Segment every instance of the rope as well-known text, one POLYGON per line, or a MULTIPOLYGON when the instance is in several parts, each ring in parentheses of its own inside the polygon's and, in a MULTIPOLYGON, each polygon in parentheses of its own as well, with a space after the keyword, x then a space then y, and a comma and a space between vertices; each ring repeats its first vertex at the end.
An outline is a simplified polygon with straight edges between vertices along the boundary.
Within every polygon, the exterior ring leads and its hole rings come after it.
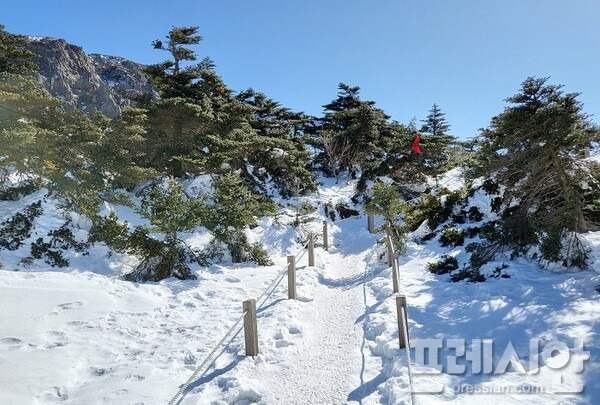
POLYGON ((412 361, 411 358, 410 347, 408 337, 408 326, 407 324, 408 318, 405 307, 401 307, 401 315, 404 320, 404 327, 402 332, 404 336, 404 340, 406 343, 405 347, 407 360, 407 366, 409 382, 411 401, 412 405, 416 405, 415 399, 414 388, 412 374, 411 365, 412 361))
POLYGON ((208 363, 212 358, 216 352, 223 343, 231 334, 235 330, 239 324, 244 318, 248 311, 244 311, 234 324, 227 332, 224 336, 217 344, 205 359, 200 365, 188 379, 180 388, 173 398, 168 402, 168 405, 174 405, 189 386, 198 376, 200 372, 208 363))
MULTIPOLYGON (((213 357, 219 348, 225 341, 236 329, 247 313, 245 310, 243 313, 226 333, 204 360, 196 369, 184 384, 179 389, 173 398, 168 403, 168 405, 174 405, 193 381, 195 381, 200 373, 213 357)), ((275 290, 283 278, 287 271, 287 265, 282 272, 278 274, 271 284, 268 286, 256 300, 257 304, 268 292, 272 288, 271 293, 268 294, 263 302, 260 306, 257 305, 257 309, 261 307, 275 290)), ((295 265, 303 257, 307 250, 307 247, 310 241, 309 238, 303 245, 296 256, 295 265)))
MULTIPOLYGON (((256 300, 257 304, 257 308, 261 308, 258 306, 258 302, 266 295, 269 290, 273 287, 271 293, 266 297, 265 302, 275 290, 283 278, 287 271, 287 265, 275 278, 271 283, 262 293, 256 300)), ((310 239, 305 242, 305 243, 299 251, 296 257, 295 264, 302 258, 306 251, 307 246, 310 241, 310 239)))

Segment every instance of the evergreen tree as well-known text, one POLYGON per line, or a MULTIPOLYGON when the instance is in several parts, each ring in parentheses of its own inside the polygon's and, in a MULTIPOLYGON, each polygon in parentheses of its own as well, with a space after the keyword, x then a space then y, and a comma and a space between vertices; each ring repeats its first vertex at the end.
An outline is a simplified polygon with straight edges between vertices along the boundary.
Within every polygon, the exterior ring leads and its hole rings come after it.
POLYGON ((450 128, 450 126, 447 122, 445 117, 445 113, 442 112, 438 105, 434 103, 428 115, 425 120, 422 120, 423 124, 420 130, 422 132, 434 136, 438 136, 445 135, 450 128))
POLYGON ((492 257, 499 248, 512 248, 516 255, 539 242, 543 259, 560 262, 566 266, 586 267, 587 252, 580 233, 597 228, 598 224, 589 208, 591 202, 600 195, 600 184, 584 161, 578 160, 577 156, 591 141, 600 139, 600 129, 589 122, 588 118, 582 111, 582 105, 577 99, 578 93, 563 93, 560 85, 547 85, 547 78, 530 78, 524 81, 520 92, 506 100, 510 105, 500 114, 492 119, 490 128, 483 132, 486 141, 480 152, 481 160, 501 185, 505 186, 504 200, 506 209, 498 226, 489 238, 489 243, 473 255, 475 262, 479 264, 492 257))
POLYGON ((353 172, 369 161, 375 160, 383 151, 381 147, 381 138, 388 129, 388 116, 380 109, 376 107, 374 101, 362 101, 359 97, 360 87, 339 83, 338 97, 328 104, 324 105, 325 113, 324 117, 321 121, 321 127, 317 132, 317 145, 324 151, 318 158, 321 162, 326 173, 339 177, 341 171, 353 172))
POLYGON ((445 114, 441 110, 438 105, 434 103, 425 120, 422 120, 423 124, 419 132, 424 134, 422 142, 424 146, 423 148, 423 172, 429 175, 437 176, 449 169, 448 164, 450 162, 451 150, 453 148, 455 152, 458 145, 455 138, 447 133, 451 126, 446 122, 445 114))
POLYGON ((405 248, 406 230, 401 221, 400 215, 407 211, 407 205, 402 198, 398 190, 397 186, 379 181, 373 186, 369 202, 365 205, 366 213, 374 215, 381 215, 385 220, 384 228, 389 231, 395 246, 397 252, 403 252, 405 248))
POLYGON ((268 193, 266 182, 272 180, 282 195, 287 196, 297 189, 304 190, 314 188, 312 176, 307 169, 309 157, 301 140, 297 135, 304 116, 283 108, 262 94, 251 91, 242 92, 237 98, 217 74, 202 64, 182 67, 182 62, 195 60, 196 54, 184 45, 195 45, 201 40, 196 34, 197 26, 171 29, 168 46, 155 41, 155 47, 171 52, 172 60, 147 68, 151 78, 161 91, 161 99, 146 106, 148 110, 146 161, 148 165, 177 177, 188 174, 207 173, 220 175, 235 171, 257 192, 268 193))

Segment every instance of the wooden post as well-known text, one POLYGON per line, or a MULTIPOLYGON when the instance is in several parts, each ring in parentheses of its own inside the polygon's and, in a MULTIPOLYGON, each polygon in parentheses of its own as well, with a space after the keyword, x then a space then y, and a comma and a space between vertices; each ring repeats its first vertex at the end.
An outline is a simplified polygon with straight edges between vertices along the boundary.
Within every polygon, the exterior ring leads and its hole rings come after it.
POLYGON ((391 236, 390 237, 389 232, 386 236, 386 244, 388 252, 388 262, 389 266, 393 265, 394 260, 393 260, 395 255, 393 243, 391 236))
POLYGON ((367 218, 368 220, 368 229, 369 233, 375 233, 375 226, 374 215, 372 214, 368 214, 367 218))
POLYGON ((296 268, 295 261, 296 259, 294 255, 289 255, 291 256, 287 256, 288 270, 288 299, 296 299, 296 268))
POLYGON ((399 290, 398 266, 396 258, 395 250, 393 245, 393 241, 390 235, 387 233, 386 238, 388 249, 388 259, 389 263, 392 268, 392 274, 393 292, 398 294, 399 290))
POLYGON ((398 294, 399 290, 399 285, 398 268, 398 264, 396 259, 394 257, 392 265, 392 272, 393 292, 398 294))
POLYGON ((256 305, 256 299, 250 299, 243 302, 243 309, 246 313, 244 317, 244 325, 245 347, 247 356, 257 356, 259 351, 258 346, 257 324, 256 305))
POLYGON ((323 221, 323 238, 324 248, 327 252, 329 247, 328 234, 328 225, 327 221, 323 221))
POLYGON ((309 237, 308 250, 308 264, 310 267, 315 266, 315 262, 314 243, 314 237, 313 233, 310 233, 309 237))
POLYGON ((404 337, 405 326, 406 324, 406 331, 408 331, 408 319, 406 310, 407 304, 405 295, 396 295, 396 302, 398 322, 399 340, 399 348, 405 348, 409 343, 408 336, 404 337))

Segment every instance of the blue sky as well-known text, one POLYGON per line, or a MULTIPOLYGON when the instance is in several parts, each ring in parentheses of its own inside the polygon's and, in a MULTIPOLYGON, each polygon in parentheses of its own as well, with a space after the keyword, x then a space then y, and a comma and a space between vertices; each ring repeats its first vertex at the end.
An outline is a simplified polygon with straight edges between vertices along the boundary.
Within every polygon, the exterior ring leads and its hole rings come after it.
POLYGON ((422 120, 434 101, 440 105, 452 127, 452 133, 463 138, 475 136, 479 127, 487 126, 491 117, 503 110, 505 98, 515 93, 526 76, 550 76, 553 83, 565 84, 565 90, 581 92, 586 112, 595 115, 593 121, 600 122, 600 1, 596 0, 201 0, 155 1, 151 0, 21 0, 3 3, 0 21, 11 32, 59 37, 81 46, 88 52, 118 55, 143 63, 162 61, 167 56, 151 48, 150 41, 164 36, 172 26, 198 25, 205 40, 196 48, 200 57, 209 56, 216 62, 218 72, 233 90, 253 87, 291 108, 313 114, 322 113, 322 106, 335 97, 339 81, 360 86, 362 98, 374 100, 395 120, 406 122, 415 117, 422 120))

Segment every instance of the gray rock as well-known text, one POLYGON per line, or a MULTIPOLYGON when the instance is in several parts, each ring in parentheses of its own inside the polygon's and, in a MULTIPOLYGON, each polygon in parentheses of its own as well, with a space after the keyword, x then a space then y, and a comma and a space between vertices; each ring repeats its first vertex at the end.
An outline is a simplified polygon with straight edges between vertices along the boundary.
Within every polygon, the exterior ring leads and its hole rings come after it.
POLYGON ((88 56, 81 47, 70 44, 64 40, 44 37, 30 37, 28 48, 36 54, 35 61, 39 68, 37 79, 52 95, 90 114, 97 110, 111 117, 117 116, 121 112, 122 107, 136 105, 132 99, 148 92, 154 99, 158 94, 148 82, 147 75, 142 71, 143 65, 118 57, 93 54, 88 56))

